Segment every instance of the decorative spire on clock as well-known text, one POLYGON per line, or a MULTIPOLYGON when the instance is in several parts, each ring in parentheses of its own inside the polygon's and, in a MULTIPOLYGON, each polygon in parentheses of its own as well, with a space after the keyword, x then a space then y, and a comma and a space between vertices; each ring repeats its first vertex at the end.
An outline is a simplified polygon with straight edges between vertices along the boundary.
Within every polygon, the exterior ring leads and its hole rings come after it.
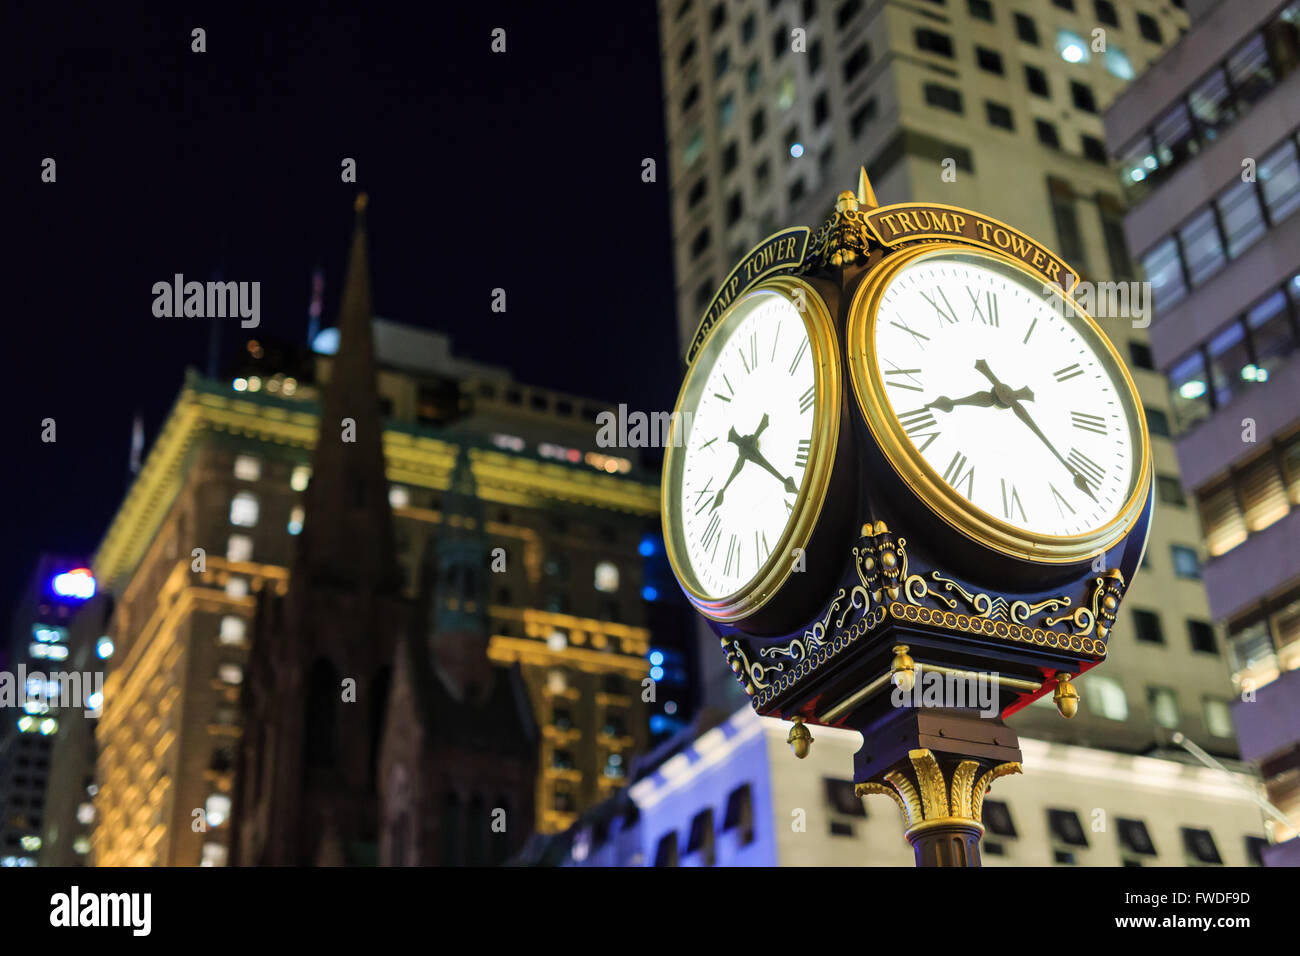
POLYGON ((865 169, 861 166, 856 193, 851 190, 842 191, 837 197, 834 210, 813 237, 809 250, 809 259, 823 266, 846 266, 866 257, 876 243, 866 226, 863 214, 879 205, 865 169))

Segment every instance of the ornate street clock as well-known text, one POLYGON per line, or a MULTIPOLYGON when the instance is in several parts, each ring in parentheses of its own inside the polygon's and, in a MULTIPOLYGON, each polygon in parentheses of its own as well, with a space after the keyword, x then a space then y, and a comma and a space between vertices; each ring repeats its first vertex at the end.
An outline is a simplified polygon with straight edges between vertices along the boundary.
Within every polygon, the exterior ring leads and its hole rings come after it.
POLYGON ((683 590, 720 639, 723 654, 759 713, 792 720, 795 753, 807 753, 810 723, 857 728, 867 741, 854 763, 860 791, 887 793, 900 802, 919 859, 977 863, 982 799, 992 779, 1020 768, 1016 736, 1001 720, 1048 692, 1068 717, 1079 700, 1071 679, 1103 661, 1120 601, 1141 562, 1152 512, 1151 460, 1144 413, 1133 382, 1107 336, 1070 295, 1079 275, 1051 250, 1006 224, 974 211, 927 202, 879 206, 863 171, 857 192, 843 192, 820 230, 790 229, 766 239, 741 260, 716 294, 691 344, 664 467, 663 518, 669 558, 683 590), (901 705, 893 691, 911 688, 926 670, 956 681, 984 681, 995 688, 994 720, 961 703, 901 705))

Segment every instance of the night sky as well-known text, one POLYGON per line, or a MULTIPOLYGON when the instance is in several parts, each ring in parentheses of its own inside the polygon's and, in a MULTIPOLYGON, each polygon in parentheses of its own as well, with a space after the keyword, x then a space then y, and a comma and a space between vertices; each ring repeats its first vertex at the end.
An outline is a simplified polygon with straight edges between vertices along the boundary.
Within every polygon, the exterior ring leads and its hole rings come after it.
POLYGON ((356 192, 368 191, 372 289, 377 315, 449 333, 458 355, 506 366, 521 381, 647 409, 670 409, 679 384, 657 25, 653 2, 408 5, 400 17, 348 16, 292 17, 276 9, 238 15, 221 6, 141 18, 115 4, 80 13, 36 5, 7 17, 11 100, 2 165, 18 209, 10 221, 4 346, 0 353, 6 547, 0 550, 0 612, 7 627, 14 601, 41 551, 92 552, 125 493, 132 416, 142 412, 150 447, 189 367, 209 366, 209 320, 153 317, 151 285, 183 272, 187 280, 261 281, 262 328, 250 332, 224 319, 220 357, 228 361, 249 335, 305 340, 312 269, 325 272, 324 325, 335 320, 356 192), (340 182, 342 158, 357 159, 358 184, 340 182), (208 53, 191 53, 191 29, 206 28, 208 53), (641 182, 644 157, 657 159, 659 183, 641 182), (495 286, 507 289, 508 312, 489 310, 495 286), (494 27, 507 30, 507 53, 489 50, 494 27), (57 443, 41 442, 41 419, 57 421, 57 443), (57 161, 57 183, 40 182, 41 161, 57 161))

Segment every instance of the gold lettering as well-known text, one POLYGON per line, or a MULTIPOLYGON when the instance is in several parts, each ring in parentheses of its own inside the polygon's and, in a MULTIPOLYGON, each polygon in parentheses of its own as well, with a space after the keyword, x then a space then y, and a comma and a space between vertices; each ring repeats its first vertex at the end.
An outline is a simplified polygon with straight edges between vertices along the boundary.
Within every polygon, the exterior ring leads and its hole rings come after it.
POLYGON ((993 236, 995 244, 1002 248, 1006 248, 1011 240, 1006 230, 999 228, 994 228, 993 232, 993 236))
POLYGON ((1057 275, 1060 270, 1060 264, 1055 261, 1049 260, 1046 269, 1046 273, 1050 281, 1060 284, 1057 275))
POLYGON ((1045 258, 1041 250, 1036 248, 1035 247, 1032 259, 1033 265, 1037 268, 1042 268, 1042 264, 1045 258))
POLYGON ((895 214, 889 214, 878 217, 879 221, 880 221, 887 225, 892 235, 897 235, 899 231, 895 221, 895 214))
POLYGON ((919 227, 915 226, 912 221, 911 216, 907 213, 900 212, 897 215, 900 225, 909 232, 919 231, 919 227))
POLYGON ((931 223, 931 227, 946 232, 952 231, 947 213, 937 214, 932 211, 928 213, 931 223))
POLYGON ((990 227, 988 223, 982 220, 976 219, 975 223, 979 231, 981 241, 988 242, 989 240, 989 233, 990 227))
POLYGON ((958 234, 962 233, 966 221, 966 217, 953 213, 953 219, 954 227, 953 231, 958 234))
POLYGON ((1030 244, 1021 237, 1017 235, 1012 235, 1011 239, 1012 249, 1020 258, 1027 258, 1031 248, 1030 244))

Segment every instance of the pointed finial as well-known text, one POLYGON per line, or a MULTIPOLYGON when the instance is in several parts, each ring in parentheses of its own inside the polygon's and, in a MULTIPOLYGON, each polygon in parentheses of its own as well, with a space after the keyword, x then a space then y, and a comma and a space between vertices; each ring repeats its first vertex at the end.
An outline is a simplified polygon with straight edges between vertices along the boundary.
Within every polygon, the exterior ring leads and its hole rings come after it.
POLYGON ((362 192, 357 195, 354 205, 354 208, 357 213, 363 213, 367 207, 368 201, 368 193, 362 192))
POLYGON ((857 200, 860 206, 864 206, 870 208, 876 208, 879 204, 864 166, 860 168, 857 190, 857 200))

